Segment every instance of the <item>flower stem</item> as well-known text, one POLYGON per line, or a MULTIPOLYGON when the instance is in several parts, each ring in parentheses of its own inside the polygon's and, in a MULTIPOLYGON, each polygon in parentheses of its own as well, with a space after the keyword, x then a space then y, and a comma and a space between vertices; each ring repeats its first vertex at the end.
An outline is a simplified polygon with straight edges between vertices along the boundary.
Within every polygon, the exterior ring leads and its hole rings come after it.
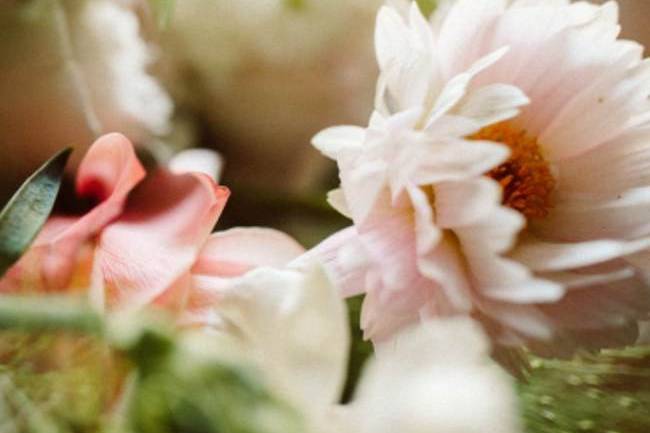
POLYGON ((60 48, 66 71, 77 94, 77 98, 87 126, 90 131, 95 137, 99 137, 102 132, 102 127, 96 112, 93 106, 92 99, 88 85, 78 63, 75 59, 70 33, 69 25, 65 10, 60 0, 53 0, 54 18, 60 48))
POLYGON ((80 302, 52 296, 44 297, 32 297, 4 295, 0 297, 0 329, 16 329, 28 331, 71 331, 94 335, 102 335, 104 331, 104 324, 101 316, 85 304, 80 302))

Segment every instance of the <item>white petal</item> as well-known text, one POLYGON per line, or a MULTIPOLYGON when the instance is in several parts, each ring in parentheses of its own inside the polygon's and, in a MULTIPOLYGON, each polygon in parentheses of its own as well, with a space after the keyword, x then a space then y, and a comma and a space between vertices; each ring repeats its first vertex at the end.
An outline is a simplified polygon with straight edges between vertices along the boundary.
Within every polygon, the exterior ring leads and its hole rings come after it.
POLYGON ((554 330, 552 322, 541 312, 534 305, 518 305, 514 304, 489 301, 480 303, 481 311, 496 321, 517 332, 527 337, 539 340, 549 340, 553 336, 554 330))
POLYGON ((355 222, 359 223, 365 220, 380 195, 385 188, 386 184, 386 171, 387 165, 385 161, 376 160, 367 163, 363 163, 348 172, 341 172, 342 186, 346 201, 349 206, 349 210, 355 222))
POLYGON ((469 280, 459 247, 448 234, 443 239, 439 241, 434 249, 426 254, 422 254, 418 260, 418 267, 421 273, 428 278, 436 282, 449 303, 451 310, 447 312, 444 305, 437 305, 437 313, 468 314, 472 308, 472 295, 469 280))
POLYGON ((609 240, 598 240, 589 242, 569 243, 547 243, 537 240, 520 243, 511 256, 515 260, 522 262, 535 271, 542 272, 557 271, 583 267, 608 261, 650 248, 650 239, 642 239, 630 242, 609 240))
POLYGON ((234 281, 220 300, 219 311, 243 342, 270 380, 275 389, 297 406, 320 411, 324 407, 337 401, 345 378, 349 337, 345 307, 336 290, 331 284, 322 269, 313 266, 309 268, 288 270, 258 269, 234 281))
POLYGON ((419 185, 430 185, 445 181, 465 179, 481 175, 508 159, 509 151, 507 147, 496 143, 486 141, 452 140, 445 142, 418 143, 419 149, 413 154, 419 157, 419 163, 416 171, 412 176, 412 180, 419 185))
POLYGON ((468 70, 457 75, 449 80, 439 94, 431 111, 430 116, 425 126, 429 126, 436 119, 456 106, 466 94, 469 86, 474 77, 501 59, 508 51, 508 47, 503 47, 477 60, 468 70))
POLYGON ((650 109, 648 98, 650 94, 650 60, 635 68, 617 75, 613 73, 598 81, 575 98, 557 115, 556 119, 543 133, 539 138, 550 160, 559 160, 580 154, 619 135, 632 126, 631 122, 635 114, 650 109))
POLYGON ((312 140, 312 144, 327 157, 337 161, 341 153, 350 150, 354 150, 360 147, 364 140, 365 132, 363 128, 352 126, 340 126, 326 129, 318 133, 312 140))
POLYGON ((327 202, 337 211, 346 217, 351 218, 351 214, 348 207, 343 191, 339 188, 329 191, 327 197, 327 202))
POLYGON ((491 21, 504 10, 507 2, 503 0, 458 0, 449 10, 441 26, 438 42, 440 59, 446 77, 451 77, 469 68, 471 64, 485 52, 484 41, 484 29, 488 28, 491 21))
POLYGON ((528 268, 517 262, 488 252, 481 252, 481 246, 464 245, 467 259, 474 284, 480 294, 494 300, 515 303, 542 303, 555 302, 565 294, 565 290, 562 285, 549 280, 535 278, 528 268))
POLYGON ((435 218, 436 224, 446 229, 469 226, 486 219, 501 202, 501 189, 498 184, 490 179, 484 177, 454 182, 442 182, 435 185, 434 192, 436 213, 435 218))
POLYGON ((575 289, 588 288, 597 284, 604 284, 628 279, 634 276, 634 269, 629 267, 605 273, 580 273, 564 272, 546 273, 542 274, 543 277, 557 282, 571 290, 575 289))
POLYGON ((457 319, 427 322, 401 334, 394 340, 380 346, 376 360, 372 360, 361 378, 357 395, 350 408, 358 418, 358 432, 363 433, 426 432, 463 432, 496 431, 504 433, 513 433, 519 430, 518 414, 514 389, 508 376, 489 360, 486 340, 480 329, 468 319, 457 319))
POLYGON ((610 199, 586 198, 575 197, 563 199, 555 204, 553 210, 546 218, 535 223, 535 232, 547 239, 562 241, 572 240, 577 241, 583 241, 595 239, 623 239, 630 240, 650 235, 650 221, 648 217, 650 210, 650 187, 646 187, 623 192, 619 192, 618 196, 610 199))
POLYGON ((528 104, 530 101, 521 90, 513 86, 501 84, 493 84, 475 90, 468 93, 453 111, 460 116, 469 117, 477 121, 481 127, 509 119, 516 116, 519 112, 519 107, 528 104))
POLYGON ((422 105, 427 97, 431 78, 433 74, 432 65, 432 57, 433 51, 431 31, 423 17, 416 17, 419 12, 416 7, 416 15, 412 12, 408 25, 394 9, 388 7, 384 7, 379 10, 375 35, 375 47, 380 68, 382 72, 383 82, 377 93, 378 100, 384 99, 384 90, 389 90, 389 95, 395 102, 391 108, 391 113, 422 105))
POLYGON ((233 276, 240 275, 247 271, 261 266, 276 267, 282 267, 299 256, 306 250, 291 237, 284 233, 273 229, 257 227, 234 228, 212 234, 201 251, 198 259, 193 268, 193 274, 200 274, 226 276, 233 276))
POLYGON ((488 249, 494 253, 503 253, 509 251, 515 244, 517 236, 527 223, 521 214, 509 208, 498 205, 493 208, 491 213, 481 220, 471 225, 460 227, 456 227, 455 231, 462 243, 470 248, 473 245, 483 245, 488 249))
POLYGON ((558 162, 558 194, 563 198, 571 199, 578 195, 612 197, 628 189, 650 185, 650 129, 646 127, 636 129, 610 142, 596 148, 575 158, 558 162))
POLYGON ((323 265, 332 279, 340 289, 343 297, 355 296, 362 293, 367 289, 365 281, 370 266, 366 252, 359 239, 358 233, 354 227, 350 227, 334 234, 311 249, 301 257, 297 261, 312 260, 317 261, 323 265))
POLYGON ((221 176, 223 165, 223 159, 218 152, 208 149, 196 148, 183 151, 177 154, 169 161, 168 166, 171 171, 178 174, 189 173, 193 172, 205 174, 218 182, 221 176))
POLYGON ((417 248, 418 254, 424 254, 430 251, 441 238, 441 230, 434 224, 432 206, 424 192, 420 188, 414 187, 409 187, 408 191, 415 213, 415 224, 417 248))

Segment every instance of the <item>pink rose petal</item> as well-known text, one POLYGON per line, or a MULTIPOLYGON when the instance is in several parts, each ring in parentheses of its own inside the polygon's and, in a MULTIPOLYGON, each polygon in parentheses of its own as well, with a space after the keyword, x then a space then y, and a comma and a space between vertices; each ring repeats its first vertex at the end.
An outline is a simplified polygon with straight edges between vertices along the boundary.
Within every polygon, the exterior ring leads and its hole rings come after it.
POLYGON ((124 214, 115 222, 103 230, 99 239, 96 257, 96 266, 103 278, 108 306, 116 308, 137 308, 154 300, 180 280, 191 268, 223 209, 229 195, 228 189, 218 185, 206 175, 200 174, 176 175, 161 169, 151 175, 131 194, 124 214))

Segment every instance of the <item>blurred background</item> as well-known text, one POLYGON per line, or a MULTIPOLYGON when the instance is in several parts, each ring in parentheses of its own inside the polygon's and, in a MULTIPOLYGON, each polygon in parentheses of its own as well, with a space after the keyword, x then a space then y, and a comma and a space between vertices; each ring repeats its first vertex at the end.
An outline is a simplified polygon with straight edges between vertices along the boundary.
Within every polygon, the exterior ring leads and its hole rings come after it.
MULTIPOLYGON (((31 172, 58 149, 71 145, 77 148, 71 170, 97 135, 115 130, 126 134, 148 159, 164 163, 175 151, 190 147, 209 147, 220 152, 226 161, 222 182, 234 191, 220 223, 221 229, 233 225, 268 225, 287 231, 309 246, 346 223, 325 204, 325 192, 336 184, 334 166, 311 147, 310 138, 322 128, 338 124, 365 124, 371 111, 376 74, 372 39, 375 13, 383 0, 39 0, 0 0, 0 202, 4 202, 31 172)), ((650 0, 620 0, 624 37, 650 44, 650 0)))

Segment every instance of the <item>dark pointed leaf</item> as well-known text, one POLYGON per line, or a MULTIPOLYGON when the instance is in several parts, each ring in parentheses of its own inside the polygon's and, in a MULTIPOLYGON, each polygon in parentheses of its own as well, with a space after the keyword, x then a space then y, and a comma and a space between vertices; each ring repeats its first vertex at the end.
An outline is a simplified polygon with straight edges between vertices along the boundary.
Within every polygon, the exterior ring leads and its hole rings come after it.
POLYGON ((68 148, 60 152, 48 161, 31 176, 24 183, 0 212, 0 278, 17 261, 30 245, 46 221, 54 205, 60 186, 66 163, 72 150, 68 148))

